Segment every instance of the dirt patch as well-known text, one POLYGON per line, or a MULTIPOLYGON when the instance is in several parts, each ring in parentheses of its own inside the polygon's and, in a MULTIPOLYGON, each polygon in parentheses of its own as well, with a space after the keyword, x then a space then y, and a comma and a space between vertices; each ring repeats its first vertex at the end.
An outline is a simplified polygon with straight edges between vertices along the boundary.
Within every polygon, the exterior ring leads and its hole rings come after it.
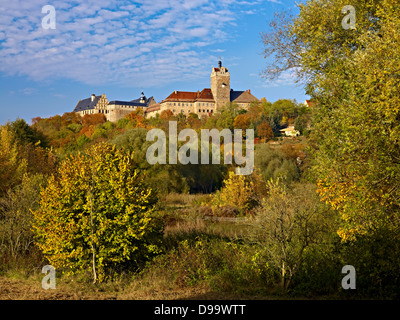
POLYGON ((48 289, 46 290, 42 288, 41 281, 15 279, 11 279, 3 277, 0 277, 0 300, 83 300, 92 299, 94 300, 113 299, 117 298, 113 295, 96 292, 91 293, 89 292, 76 291, 63 285, 56 286, 56 289, 48 289))
POLYGON ((0 300, 191 300, 193 299, 208 300, 255 299, 270 299, 270 297, 252 297, 229 294, 223 294, 210 291, 208 287, 202 286, 188 288, 162 289, 134 289, 129 285, 124 288, 120 287, 114 290, 104 290, 104 288, 98 287, 64 283, 57 283, 56 289, 43 289, 40 280, 26 279, 17 279, 4 277, 0 277, 0 300))

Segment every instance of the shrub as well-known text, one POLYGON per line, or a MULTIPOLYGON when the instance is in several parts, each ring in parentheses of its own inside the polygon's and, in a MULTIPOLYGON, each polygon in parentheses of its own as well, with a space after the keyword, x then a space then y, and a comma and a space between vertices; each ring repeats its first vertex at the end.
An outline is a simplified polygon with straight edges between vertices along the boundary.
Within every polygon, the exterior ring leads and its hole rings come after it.
POLYGON ((232 216, 236 210, 241 215, 249 213, 253 209, 258 206, 264 194, 265 188, 263 188, 264 183, 256 170, 250 176, 237 175, 232 171, 228 174, 228 178, 223 181, 224 187, 215 193, 211 201, 211 207, 213 208, 214 214, 222 212, 229 213, 228 216, 232 216))
POLYGON ((22 261, 28 256, 32 250, 33 238, 33 234, 31 230, 32 216, 31 210, 38 209, 40 197, 40 191, 46 180, 44 175, 38 174, 29 176, 25 174, 20 185, 12 190, 10 188, 4 198, 0 198, 0 257, 3 260, 2 267, 6 267, 6 262, 22 261))
POLYGON ((268 181, 269 194, 258 211, 252 223, 250 239, 266 248, 269 254, 269 258, 272 264, 281 271, 281 285, 284 290, 288 289, 293 278, 304 261, 306 251, 324 244, 328 236, 334 232, 334 224, 330 212, 329 207, 320 201, 316 193, 316 186, 303 184, 298 186, 292 190, 290 190, 278 181, 268 181))
POLYGON ((181 288, 207 285, 211 290, 223 293, 232 293, 249 294, 268 293, 275 285, 277 279, 276 273, 269 265, 265 258, 263 249, 257 246, 253 245, 242 244, 216 237, 212 238, 202 234, 194 239, 189 239, 181 240, 176 247, 172 249, 168 252, 155 258, 148 266, 142 274, 142 281, 150 278, 152 282, 162 283, 170 288, 181 288))

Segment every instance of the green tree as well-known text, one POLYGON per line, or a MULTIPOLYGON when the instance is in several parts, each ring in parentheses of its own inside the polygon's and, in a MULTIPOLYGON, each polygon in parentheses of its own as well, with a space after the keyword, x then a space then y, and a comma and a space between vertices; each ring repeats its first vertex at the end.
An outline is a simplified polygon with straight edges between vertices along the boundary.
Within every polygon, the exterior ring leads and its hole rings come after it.
POLYGON ((41 145, 43 147, 47 147, 48 143, 47 139, 44 134, 39 131, 33 127, 29 126, 24 119, 18 119, 8 124, 10 128, 14 135, 15 139, 17 139, 19 143, 24 144, 28 144, 28 143, 41 145))
POLYGON ((144 185, 143 176, 138 174, 132 160, 132 155, 106 143, 101 143, 91 147, 85 153, 67 157, 60 165, 56 175, 51 176, 46 187, 41 193, 40 208, 34 212, 33 230, 36 236, 36 243, 52 265, 65 271, 72 273, 80 270, 92 272, 94 282, 103 280, 108 276, 112 276, 126 264, 138 265, 158 250, 156 236, 160 234, 159 226, 153 218, 154 202, 151 190, 144 185))
POLYGON ((300 80, 305 81, 307 92, 317 104, 313 117, 312 145, 314 150, 314 164, 312 168, 319 185, 319 192, 324 200, 330 203, 337 211, 343 221, 338 231, 343 240, 351 239, 355 240, 357 236, 384 230, 398 230, 400 223, 399 215, 400 201, 400 180, 399 111, 400 90, 398 54, 400 47, 399 27, 400 3, 388 0, 374 0, 358 1, 354 3, 357 18, 355 29, 344 30, 341 23, 344 16, 341 11, 347 3, 342 0, 321 0, 308 2, 299 5, 300 12, 298 16, 290 19, 281 15, 271 24, 273 31, 264 34, 265 53, 275 56, 274 62, 267 67, 266 74, 269 78, 277 77, 283 71, 294 70, 300 80), (316 21, 315 16, 321 17, 316 21))
POLYGON ((146 158, 147 149, 154 143, 151 141, 146 141, 147 130, 143 128, 136 128, 127 130, 110 141, 111 144, 115 144, 119 148, 124 148, 125 150, 133 153, 132 158, 135 164, 137 170, 141 173, 146 173, 146 178, 145 182, 156 194, 166 194, 172 192, 186 192, 188 188, 185 178, 180 175, 178 165, 160 164, 150 165, 146 158))
POLYGON ((234 129, 234 123, 235 117, 239 115, 239 113, 240 109, 238 104, 233 102, 229 102, 219 110, 218 109, 218 114, 216 124, 217 128, 224 129, 226 128, 232 130, 234 129))
POLYGON ((259 169, 261 174, 265 181, 272 179, 277 179, 279 178, 287 183, 290 183, 298 180, 300 176, 298 167, 297 166, 292 159, 291 159, 280 150, 276 150, 272 149, 269 145, 266 144, 256 145, 255 152, 255 168, 259 169))

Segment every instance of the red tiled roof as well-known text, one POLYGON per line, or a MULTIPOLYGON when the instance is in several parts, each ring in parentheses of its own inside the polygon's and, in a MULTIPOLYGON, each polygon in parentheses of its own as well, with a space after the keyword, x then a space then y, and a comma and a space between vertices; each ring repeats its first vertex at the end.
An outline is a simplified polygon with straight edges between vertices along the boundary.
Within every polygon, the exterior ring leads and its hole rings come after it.
POLYGON ((213 95, 211 89, 207 88, 206 88, 201 91, 201 92, 197 91, 197 92, 176 91, 173 92, 164 100, 161 102, 168 101, 187 101, 194 102, 198 100, 210 100, 214 101, 213 95))
POLYGON ((164 101, 194 101, 197 97, 197 92, 191 92, 179 91, 175 91, 171 93, 164 101))
POLYGON ((214 98, 211 90, 212 89, 206 88, 202 90, 199 95, 197 99, 198 100, 210 100, 214 101, 214 98))

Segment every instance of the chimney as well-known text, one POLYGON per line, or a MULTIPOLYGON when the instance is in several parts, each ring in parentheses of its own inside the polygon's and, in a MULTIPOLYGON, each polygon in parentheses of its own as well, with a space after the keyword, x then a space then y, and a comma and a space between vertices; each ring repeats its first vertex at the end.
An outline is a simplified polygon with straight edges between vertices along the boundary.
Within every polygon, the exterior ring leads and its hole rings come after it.
POLYGON ((95 98, 95 94, 92 94, 91 97, 91 101, 93 102, 95 98))

